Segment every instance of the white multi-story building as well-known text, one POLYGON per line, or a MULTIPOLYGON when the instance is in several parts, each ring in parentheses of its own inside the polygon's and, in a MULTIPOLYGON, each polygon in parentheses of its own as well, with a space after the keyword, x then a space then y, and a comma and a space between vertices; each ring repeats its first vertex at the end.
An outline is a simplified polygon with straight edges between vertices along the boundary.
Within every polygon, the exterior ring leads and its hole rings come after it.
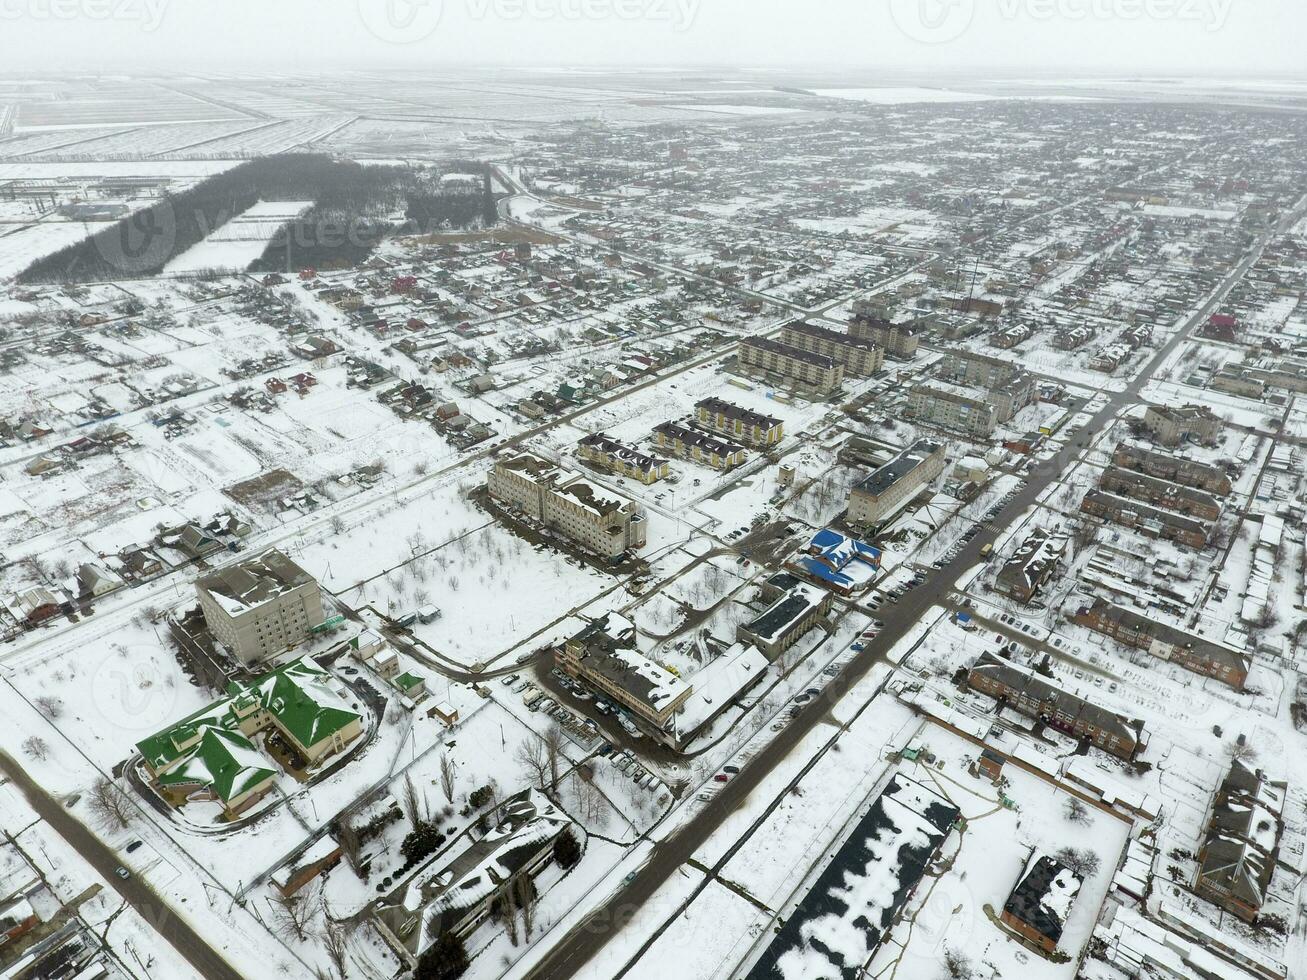
POLYGON ((206 623, 213 637, 245 663, 251 663, 296 646, 324 621, 320 590, 315 580, 280 551, 273 549, 258 556, 208 574, 196 581, 196 591, 206 623))
POLYGON ((646 542, 646 520, 640 505, 532 453, 524 452, 497 462, 489 475, 487 488, 492 497, 559 533, 591 552, 609 560, 643 547, 646 542))

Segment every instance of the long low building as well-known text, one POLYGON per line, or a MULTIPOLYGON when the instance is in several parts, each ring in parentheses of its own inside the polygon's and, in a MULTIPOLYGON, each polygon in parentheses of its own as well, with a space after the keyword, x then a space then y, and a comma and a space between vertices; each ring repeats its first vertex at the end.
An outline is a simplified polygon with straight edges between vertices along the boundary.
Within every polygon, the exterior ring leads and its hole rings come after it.
MULTIPOLYGON (((810 629, 822 621, 832 602, 832 597, 829 592, 801 585, 796 585, 782 593, 759 615, 751 621, 737 625, 736 640, 753 644, 773 661, 796 643, 810 629)), ((764 586, 764 596, 768 592, 764 586)))
POLYGON ((859 338, 804 321, 795 321, 782 327, 781 342, 797 348, 828 357, 842 364, 847 374, 862 377, 871 377, 883 369, 885 358, 884 348, 870 340, 859 338))
POLYGON ((1109 466, 1102 474, 1099 484, 1101 489, 1111 493, 1136 499, 1199 520, 1212 522, 1220 519, 1222 508, 1219 498, 1208 491, 1181 485, 1159 477, 1155 477, 1116 466, 1109 466))
POLYGON ((919 440, 853 486, 850 491, 847 519, 851 525, 867 528, 878 526, 892 516, 913 496, 942 473, 945 467, 944 444, 929 440, 919 440))
POLYGON ((782 420, 744 408, 716 397, 708 397, 695 404, 695 418, 698 425, 735 441, 757 448, 773 446, 780 442, 784 434, 782 420))
POLYGON ((612 560, 645 546, 647 533, 646 520, 639 505, 533 454, 524 452, 497 462, 489 474, 487 488, 491 496, 603 558, 612 560))
POLYGON ((1099 598, 1090 606, 1080 608, 1072 618, 1074 622, 1113 638, 1128 646, 1146 651, 1164 660, 1175 662, 1194 672, 1217 679, 1238 691, 1244 688, 1250 667, 1248 655, 1234 649, 1142 615, 1099 598))
POLYGON ((807 393, 823 396, 831 395, 842 387, 844 379, 844 366, 834 359, 767 338, 749 337, 740 341, 737 362, 742 373, 807 393))
POLYGON ((668 461, 640 452, 617 441, 602 432, 583 437, 578 443, 578 457, 616 473, 650 484, 667 477, 671 473, 668 461))
POLYGON ((1117 446, 1113 456, 1113 463, 1117 466, 1206 491, 1222 497, 1228 495, 1232 489, 1231 479, 1221 467, 1155 450, 1150 447, 1124 442, 1117 446))
POLYGON ((615 613, 608 613, 565 642, 556 652, 556 662, 562 670, 581 680, 623 706, 660 731, 668 731, 674 716, 691 696, 693 687, 665 668, 635 650, 635 628, 629 621, 615 613))
POLYGON ((1204 523, 1174 512, 1165 510, 1102 490, 1092 489, 1085 494, 1081 504, 1081 512, 1128 527, 1148 536, 1176 542, 1197 550, 1205 549, 1211 536, 1211 527, 1204 523))
POLYGON ((968 672, 967 686, 993 697, 1004 699, 1010 708, 1075 738, 1085 738, 1101 749, 1125 760, 1133 759, 1143 740, 1143 722, 1138 720, 1129 721, 1122 716, 1093 704, 1052 684, 1033 671, 985 653, 975 662, 968 672))
POLYGON ((664 422, 654 428, 653 433, 656 444, 674 456, 724 471, 747 461, 747 449, 743 446, 718 436, 709 434, 676 422, 664 422))

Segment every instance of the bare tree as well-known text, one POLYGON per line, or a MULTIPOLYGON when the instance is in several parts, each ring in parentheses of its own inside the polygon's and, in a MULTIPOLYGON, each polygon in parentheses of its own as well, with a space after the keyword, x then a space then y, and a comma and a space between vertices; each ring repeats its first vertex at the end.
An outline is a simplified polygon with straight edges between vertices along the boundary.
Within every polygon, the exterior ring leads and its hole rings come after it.
POLYGON ((25 753, 38 760, 43 761, 47 759, 48 755, 48 745, 43 738, 33 735, 23 741, 22 746, 25 753))
POLYGON ((523 917, 524 938, 529 939, 532 933, 535 919, 537 891, 529 874, 524 873, 517 878, 513 887, 518 893, 518 903, 521 908, 523 917))
POLYGON ((323 940, 329 958, 340 980, 347 980, 349 920, 339 920, 334 917, 324 894, 321 898, 321 905, 325 925, 323 940))
POLYGON ((312 906, 305 898, 302 892, 295 892, 285 896, 278 892, 273 895, 271 902, 276 931, 284 938, 305 941, 308 937, 308 928, 313 916, 312 906))
POLYGON ((442 754, 440 761, 440 776, 442 789, 448 803, 452 803, 454 798, 456 771, 455 764, 448 754, 442 754))
POLYGON ((526 771, 529 778, 543 791, 547 786, 550 766, 543 741, 538 738, 529 738, 522 741, 515 752, 514 758, 526 771))
POLYGON ((1079 798, 1072 796, 1068 797, 1064 808, 1065 816, 1070 822, 1078 824, 1089 824, 1089 818, 1088 808, 1079 798))
POLYGON ((45 717, 53 720, 61 716, 63 709, 63 700, 57 696, 51 695, 42 695, 34 699, 34 703, 45 717))
POLYGON ((132 813, 130 803, 125 794, 108 778, 102 776, 97 779, 92 788, 89 805, 92 813, 98 820, 107 826, 117 826, 120 830, 129 826, 129 819, 132 813))
POLYGON ((563 754, 564 738, 560 728, 555 724, 551 724, 546 730, 542 737, 550 778, 550 789, 556 789, 558 784, 561 764, 564 760, 563 754))
POLYGON ((403 806, 412 826, 416 828, 424 822, 427 816, 425 801, 413 780, 411 774, 406 774, 403 789, 403 806))

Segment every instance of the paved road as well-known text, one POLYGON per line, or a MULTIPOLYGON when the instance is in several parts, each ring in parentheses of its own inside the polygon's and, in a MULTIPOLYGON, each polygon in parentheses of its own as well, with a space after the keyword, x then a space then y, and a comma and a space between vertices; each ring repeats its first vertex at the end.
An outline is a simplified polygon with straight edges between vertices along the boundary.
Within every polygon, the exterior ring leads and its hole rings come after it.
POLYGON ((946 602, 960 571, 980 562, 980 551, 995 540, 1073 466, 1079 462, 1091 438, 1126 407, 1136 402, 1140 392, 1173 352, 1193 334, 1257 260, 1267 242, 1302 216, 1300 206, 1264 235, 1250 254, 1229 273, 1212 297, 1185 322, 1122 391, 1108 395, 1108 401, 1057 455, 1035 467, 1027 482, 992 521, 962 549, 955 561, 943 569, 928 571, 926 582, 896 603, 882 606, 876 614, 886 625, 879 636, 854 657, 826 687, 821 697, 814 699, 688 823, 655 846, 648 861, 622 889, 601 904, 554 947, 528 975, 533 980, 554 980, 579 975, 593 956, 703 844, 728 816, 741 807, 763 780, 825 718, 830 707, 839 700, 935 605, 946 602))
POLYGON ((181 918, 142 878, 135 876, 125 880, 118 877, 115 870, 123 864, 118 854, 107 846, 32 779, 8 753, 0 752, 0 768, 22 791, 36 813, 85 859, 124 900, 206 980, 242 980, 242 975, 181 918))

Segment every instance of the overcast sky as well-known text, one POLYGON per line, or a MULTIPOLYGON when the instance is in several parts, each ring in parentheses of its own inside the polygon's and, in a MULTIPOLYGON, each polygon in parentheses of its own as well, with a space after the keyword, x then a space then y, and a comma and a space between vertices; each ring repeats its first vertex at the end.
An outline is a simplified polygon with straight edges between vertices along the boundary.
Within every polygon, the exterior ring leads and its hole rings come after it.
POLYGON ((1232 77, 1304 72, 1303 38, 1307 36, 1307 0, 415 0, 0 0, 0 72, 126 69, 227 69, 331 72, 342 67, 448 67, 455 64, 513 64, 521 66, 595 66, 716 65, 1008 70, 1055 72, 1164 72, 1232 77))

